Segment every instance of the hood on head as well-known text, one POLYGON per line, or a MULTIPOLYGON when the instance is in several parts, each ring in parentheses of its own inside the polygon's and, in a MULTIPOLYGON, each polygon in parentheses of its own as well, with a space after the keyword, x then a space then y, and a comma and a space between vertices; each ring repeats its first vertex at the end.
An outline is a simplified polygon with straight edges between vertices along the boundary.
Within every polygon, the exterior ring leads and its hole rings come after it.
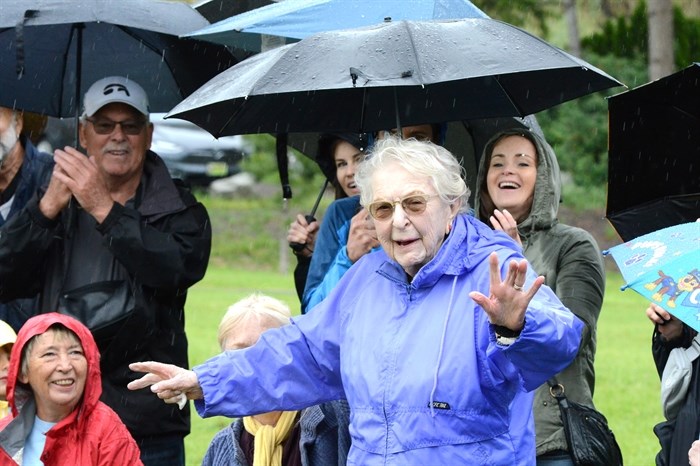
POLYGON ((499 132, 490 139, 485 146, 480 161, 476 184, 474 207, 477 217, 487 223, 489 218, 492 214, 494 207, 486 188, 487 173, 490 161, 490 155, 496 143, 506 136, 518 135, 524 137, 533 143, 537 152, 537 175, 532 205, 529 216, 517 226, 521 232, 549 228, 556 223, 561 196, 561 178, 559 165, 553 149, 546 141, 543 136, 534 131, 522 128, 514 128, 499 132))
POLYGON ((57 313, 48 313, 34 316, 23 325, 19 332, 11 353, 7 385, 7 397, 13 416, 17 416, 19 410, 26 400, 32 396, 31 389, 18 381, 20 370, 21 356, 24 348, 32 337, 45 333, 53 324, 61 324, 75 333, 81 343, 87 362, 87 377, 82 400, 78 406, 83 410, 92 410, 97 403, 102 392, 100 367, 99 362, 99 352, 93 337, 88 328, 77 320, 69 316, 57 313))

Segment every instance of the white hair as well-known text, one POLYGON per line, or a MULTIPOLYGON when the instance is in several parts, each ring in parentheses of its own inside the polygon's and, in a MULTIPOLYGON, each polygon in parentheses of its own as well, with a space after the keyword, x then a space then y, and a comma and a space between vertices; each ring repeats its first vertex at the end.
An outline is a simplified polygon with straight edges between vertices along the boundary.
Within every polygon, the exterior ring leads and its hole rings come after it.
POLYGON ((464 180, 464 169, 453 155, 446 149, 431 142, 418 141, 412 138, 404 139, 394 136, 388 136, 376 142, 363 162, 361 162, 355 176, 355 181, 360 191, 360 201, 363 206, 368 206, 374 199, 374 195, 371 182, 372 177, 378 170, 382 170, 392 163, 397 163, 413 174, 429 177, 437 193, 448 204, 460 202, 459 212, 465 212, 469 211, 468 200, 470 192, 464 180))
POLYGON ((291 313, 289 307, 282 302, 270 296, 254 293, 230 306, 220 322, 218 330, 218 343, 223 350, 226 342, 226 341, 234 330, 243 322, 250 319, 257 319, 258 322, 265 321, 274 324, 269 328, 281 327, 290 323, 291 313))

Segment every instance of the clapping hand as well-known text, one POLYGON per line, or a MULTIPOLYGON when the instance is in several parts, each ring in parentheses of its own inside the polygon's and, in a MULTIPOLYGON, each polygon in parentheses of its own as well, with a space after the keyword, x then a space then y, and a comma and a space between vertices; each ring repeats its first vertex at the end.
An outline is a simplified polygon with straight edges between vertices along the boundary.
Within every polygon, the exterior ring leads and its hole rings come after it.
POLYGON ((502 231, 514 240, 518 245, 522 246, 522 244, 517 227, 517 223, 513 216, 505 209, 501 210, 495 209, 493 215, 489 217, 490 222, 494 229, 502 231))

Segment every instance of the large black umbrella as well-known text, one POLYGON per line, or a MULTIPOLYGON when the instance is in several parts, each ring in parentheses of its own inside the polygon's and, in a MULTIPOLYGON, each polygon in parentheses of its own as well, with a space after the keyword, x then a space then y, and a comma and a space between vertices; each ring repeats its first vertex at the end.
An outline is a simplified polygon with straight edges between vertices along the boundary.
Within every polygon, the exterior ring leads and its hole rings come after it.
POLYGON ((494 117, 525 116, 589 93, 619 85, 618 81, 584 61, 574 57, 516 27, 490 18, 434 21, 397 21, 364 28, 320 33, 295 43, 253 56, 214 78, 173 109, 168 115, 189 120, 206 129, 216 136, 265 132, 344 131, 362 132, 420 123, 494 117))
POLYGON ((142 85, 148 94, 152 111, 166 112, 208 80, 234 63, 232 55, 222 46, 190 39, 181 39, 177 37, 210 23, 188 4, 179 2, 148 0, 2 0, 0 4, 0 105, 61 117, 76 116, 80 110, 80 99, 89 86, 98 79, 112 75, 125 75, 142 85))
POLYGON ((622 239, 626 241, 650 232, 677 224, 695 220, 700 217, 700 63, 695 63, 682 71, 609 98, 609 137, 607 217, 622 239))

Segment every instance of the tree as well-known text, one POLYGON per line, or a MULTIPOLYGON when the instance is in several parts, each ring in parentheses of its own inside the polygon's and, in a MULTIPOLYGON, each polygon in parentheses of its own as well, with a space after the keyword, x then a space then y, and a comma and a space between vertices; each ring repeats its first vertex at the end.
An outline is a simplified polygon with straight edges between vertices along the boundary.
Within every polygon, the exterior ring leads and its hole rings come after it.
POLYGON ((569 52, 575 56, 581 57, 581 46, 576 8, 576 0, 564 0, 562 4, 564 9, 564 13, 567 25, 569 42, 569 52))
POLYGON ((647 11, 648 23, 648 45, 649 61, 648 66, 650 79, 655 80, 673 73, 675 71, 674 52, 674 35, 673 12, 672 0, 648 0, 648 7, 647 11))

